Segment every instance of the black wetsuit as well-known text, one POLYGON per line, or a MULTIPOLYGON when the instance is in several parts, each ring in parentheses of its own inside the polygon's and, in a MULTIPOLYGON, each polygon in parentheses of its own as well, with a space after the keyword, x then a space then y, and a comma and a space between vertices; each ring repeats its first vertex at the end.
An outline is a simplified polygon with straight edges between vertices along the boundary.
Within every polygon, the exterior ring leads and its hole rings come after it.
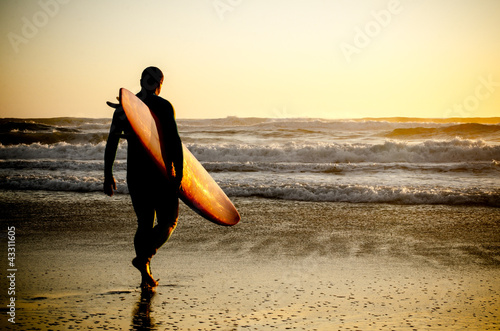
POLYGON ((154 94, 149 94, 143 101, 155 116, 163 134, 160 138, 163 143, 162 147, 165 164, 173 164, 176 174, 175 180, 168 180, 160 171, 141 144, 131 127, 122 108, 117 108, 113 117, 110 134, 126 135, 128 141, 127 162, 127 183, 133 206, 138 219, 138 226, 134 241, 137 258, 149 260, 156 252, 169 238, 177 223, 178 215, 178 190, 180 181, 182 177, 182 165, 183 161, 182 146, 175 120, 174 110, 170 102, 154 94), (157 225, 153 226, 156 214, 157 225))

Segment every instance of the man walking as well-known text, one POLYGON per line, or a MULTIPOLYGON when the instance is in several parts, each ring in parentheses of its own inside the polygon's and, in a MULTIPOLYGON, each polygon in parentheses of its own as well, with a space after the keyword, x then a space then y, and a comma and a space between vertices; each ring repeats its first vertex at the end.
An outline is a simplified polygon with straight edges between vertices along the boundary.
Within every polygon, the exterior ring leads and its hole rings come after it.
POLYGON ((142 280, 141 287, 155 287, 158 283, 152 276, 150 265, 151 260, 158 250, 169 238, 177 224, 179 203, 178 194, 183 172, 183 156, 181 140, 178 133, 174 110, 170 102, 158 96, 161 89, 164 77, 160 69, 153 67, 148 67, 143 71, 140 82, 141 90, 137 95, 149 108, 156 117, 161 128, 163 142, 165 163, 170 178, 165 178, 142 146, 139 140, 133 131, 121 106, 117 105, 112 121, 104 155, 104 191, 107 195, 112 196, 117 187, 113 174, 113 165, 120 138, 124 137, 128 140, 127 161, 127 183, 133 206, 138 219, 138 225, 134 240, 136 256, 131 262, 141 273, 142 280), (157 222, 155 226, 155 216, 157 222))

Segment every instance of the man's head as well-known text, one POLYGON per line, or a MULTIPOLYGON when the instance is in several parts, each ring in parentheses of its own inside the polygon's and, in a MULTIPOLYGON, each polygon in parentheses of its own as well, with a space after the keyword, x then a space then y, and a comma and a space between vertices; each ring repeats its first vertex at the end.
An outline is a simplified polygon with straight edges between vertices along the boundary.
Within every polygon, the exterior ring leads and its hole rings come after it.
POLYGON ((154 94, 159 95, 162 85, 164 77, 162 72, 159 68, 150 66, 146 68, 142 73, 140 82, 142 89, 147 90, 145 91, 156 93, 154 94))

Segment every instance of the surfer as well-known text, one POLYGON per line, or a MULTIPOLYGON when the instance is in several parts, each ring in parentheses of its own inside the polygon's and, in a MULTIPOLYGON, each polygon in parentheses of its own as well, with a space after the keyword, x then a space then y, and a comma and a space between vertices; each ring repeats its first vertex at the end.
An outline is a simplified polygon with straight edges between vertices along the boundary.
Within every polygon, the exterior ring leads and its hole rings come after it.
POLYGON ((164 77, 160 69, 153 67, 148 67, 143 71, 140 82, 141 90, 137 95, 149 108, 156 117, 161 130, 162 151, 170 178, 166 179, 144 149, 133 131, 122 107, 118 104, 107 103, 115 109, 105 150, 104 161, 104 191, 107 195, 112 196, 116 187, 116 182, 113 175, 113 166, 120 138, 128 139, 127 162, 127 183, 133 207, 137 217, 138 226, 134 238, 134 244, 136 256, 131 262, 141 273, 142 280, 141 287, 155 287, 159 283, 152 276, 150 265, 151 260, 161 246, 169 239, 177 224, 179 203, 178 194, 183 172, 183 156, 181 140, 178 133, 174 110, 170 102, 159 96, 164 77))

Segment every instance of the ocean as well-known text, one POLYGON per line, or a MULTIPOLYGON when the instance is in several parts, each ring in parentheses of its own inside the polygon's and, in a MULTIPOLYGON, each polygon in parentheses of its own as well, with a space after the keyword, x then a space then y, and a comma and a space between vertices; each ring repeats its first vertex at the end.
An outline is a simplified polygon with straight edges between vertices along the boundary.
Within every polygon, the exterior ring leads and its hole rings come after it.
MULTIPOLYGON (((133 240, 137 220, 126 189, 126 140, 120 145, 114 170, 119 192, 111 198, 102 193, 104 148, 111 119, 58 118, 52 119, 0 119, 0 222, 4 229, 0 239, 9 237, 9 249, 15 245, 15 258, 2 253, 0 265, 15 267, 15 297, 2 290, 0 302, 16 299, 16 328, 65 330, 91 328, 130 330, 183 330, 198 329, 257 330, 421 329, 443 330, 470 329, 478 330, 499 329, 500 301, 500 119, 441 120, 396 118, 355 120, 232 118, 177 121, 182 140, 230 197, 243 218, 235 227, 222 227, 205 220, 181 203, 179 222, 174 234, 152 261, 153 274, 161 281, 154 295, 145 297, 139 289, 140 273, 129 263, 135 255, 133 240)), ((12 286, 11 279, 0 277, 0 289, 12 286)), ((0 329, 6 322, 7 310, 3 308, 0 329)))
MULTIPOLYGON (((211 174, 229 197, 254 197, 285 200, 319 202, 380 203, 408 205, 426 204, 500 206, 500 118, 481 119, 482 123, 468 123, 467 119, 448 120, 399 118, 352 120, 248 118, 229 117, 221 119, 178 119, 178 126, 181 137, 186 146, 211 174)), ((35 191, 40 195, 58 192, 93 192, 102 195, 103 169, 103 156, 111 119, 73 118, 53 118, 49 119, 0 119, 0 192, 35 191)), ((126 174, 126 141, 122 140, 118 151, 114 168, 119 194, 127 195, 126 174)))

